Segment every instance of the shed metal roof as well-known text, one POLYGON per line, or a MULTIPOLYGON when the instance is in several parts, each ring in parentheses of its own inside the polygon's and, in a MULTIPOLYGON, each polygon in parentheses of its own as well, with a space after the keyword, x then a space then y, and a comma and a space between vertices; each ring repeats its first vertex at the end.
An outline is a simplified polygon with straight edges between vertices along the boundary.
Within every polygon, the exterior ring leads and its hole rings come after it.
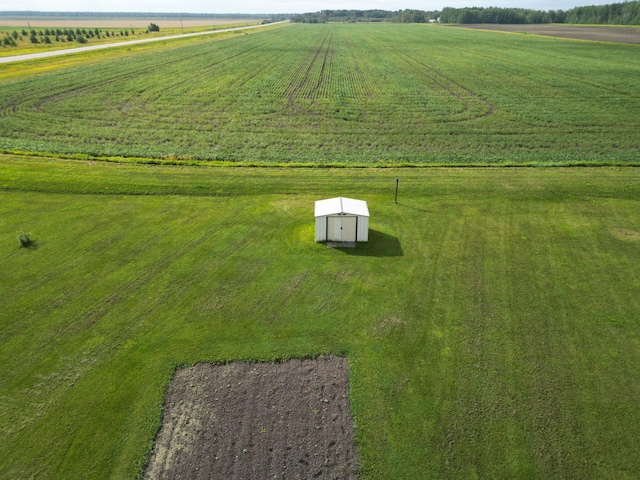
POLYGON ((347 198, 345 197, 338 197, 324 200, 319 200, 315 202, 315 217, 340 214, 347 214, 370 217, 366 201, 347 198))

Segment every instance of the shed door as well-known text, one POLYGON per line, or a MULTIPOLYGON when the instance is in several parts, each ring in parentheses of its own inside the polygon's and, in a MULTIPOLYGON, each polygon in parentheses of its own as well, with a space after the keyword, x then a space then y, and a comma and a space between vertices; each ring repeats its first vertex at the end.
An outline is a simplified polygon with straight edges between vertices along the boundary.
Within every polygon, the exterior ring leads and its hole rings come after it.
POLYGON ((333 217, 328 217, 328 227, 327 240, 332 241, 347 241, 351 242, 356 241, 356 217, 346 216, 337 216, 333 217))
POLYGON ((342 217, 342 241, 347 242, 356 242, 356 225, 357 217, 350 216, 348 217, 342 217))
POLYGON ((342 237, 342 218, 338 216, 334 217, 328 217, 327 234, 327 240, 332 241, 341 241, 342 237))

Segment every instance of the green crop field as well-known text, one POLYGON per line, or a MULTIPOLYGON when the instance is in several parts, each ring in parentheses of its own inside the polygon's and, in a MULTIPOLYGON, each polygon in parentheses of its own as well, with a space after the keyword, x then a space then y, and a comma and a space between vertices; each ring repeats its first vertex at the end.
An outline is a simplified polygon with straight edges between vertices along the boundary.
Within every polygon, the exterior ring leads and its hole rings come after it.
POLYGON ((140 472, 159 426, 164 394, 175 367, 200 361, 271 360, 331 353, 347 355, 351 368, 351 397, 363 479, 461 478, 530 478, 633 479, 640 475, 640 323, 640 170, 634 168, 476 169, 256 169, 124 164, 0 156, 0 439, 0 478, 134 478, 140 472), (313 200, 347 193, 370 202, 370 242, 352 250, 331 249, 314 242, 313 200), (17 235, 29 232, 36 245, 20 249, 17 235), (393 204, 394 178, 401 178, 399 204, 393 204))
POLYGON ((420 25, 387 25, 295 25, 235 36, 223 41, 198 40, 185 44, 173 43, 129 52, 127 56, 95 57, 69 65, 69 59, 0 67, 0 150, 9 153, 38 153, 103 157, 137 157, 178 161, 208 160, 236 163, 378 165, 451 164, 637 164, 640 156, 640 62, 639 47, 420 25))

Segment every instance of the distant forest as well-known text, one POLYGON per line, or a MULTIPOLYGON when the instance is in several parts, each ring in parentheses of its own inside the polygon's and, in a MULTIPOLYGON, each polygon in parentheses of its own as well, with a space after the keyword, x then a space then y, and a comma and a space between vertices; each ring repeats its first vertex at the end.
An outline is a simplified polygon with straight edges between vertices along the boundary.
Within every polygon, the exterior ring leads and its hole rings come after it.
POLYGON ((305 23, 347 22, 387 22, 410 23, 426 23, 430 21, 438 21, 442 23, 468 24, 473 23, 516 24, 551 23, 584 24, 633 25, 640 25, 640 0, 599 6, 576 7, 567 11, 557 10, 543 11, 515 8, 482 7, 460 8, 451 8, 447 7, 440 11, 403 10, 397 11, 371 10, 329 10, 292 16, 290 21, 305 23))
POLYGON ((440 16, 440 12, 436 11, 406 10, 395 11, 377 10, 323 10, 319 12, 296 15, 291 17, 291 22, 308 23, 347 22, 353 23, 358 22, 387 22, 410 23, 426 23, 431 19, 435 20, 440 16))

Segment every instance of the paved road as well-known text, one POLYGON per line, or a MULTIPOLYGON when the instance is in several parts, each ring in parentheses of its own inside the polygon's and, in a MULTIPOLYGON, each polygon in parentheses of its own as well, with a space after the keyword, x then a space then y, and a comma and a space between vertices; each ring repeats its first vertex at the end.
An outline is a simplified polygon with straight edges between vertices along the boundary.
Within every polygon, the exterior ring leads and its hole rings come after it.
POLYGON ((55 56, 72 54, 76 53, 124 46, 180 38, 190 37, 209 34, 266 27, 272 25, 287 23, 288 21, 276 22, 263 25, 259 25, 216 30, 162 37, 149 38, 97 45, 73 48, 69 49, 43 52, 38 53, 21 55, 4 57, 0 57, 0 64, 36 59, 40 59, 55 56))

